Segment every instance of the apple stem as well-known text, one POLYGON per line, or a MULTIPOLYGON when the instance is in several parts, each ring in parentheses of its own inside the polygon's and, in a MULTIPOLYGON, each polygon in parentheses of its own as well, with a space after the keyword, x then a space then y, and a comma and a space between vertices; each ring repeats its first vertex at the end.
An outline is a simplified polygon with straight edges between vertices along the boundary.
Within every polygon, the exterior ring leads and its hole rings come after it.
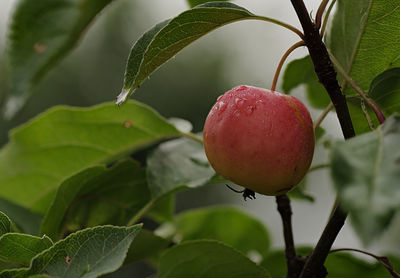
POLYGON ((300 47, 305 45, 305 42, 303 41, 299 41, 290 47, 283 55, 277 67, 273 80, 271 88, 271 91, 275 91, 275 90, 277 83, 278 78, 284 63, 289 55, 296 49, 300 47))
POLYGON ((347 73, 343 68, 337 59, 328 51, 331 59, 336 68, 341 75, 347 82, 359 95, 369 106, 374 112, 380 124, 384 123, 386 118, 385 117, 383 113, 379 108, 378 106, 363 90, 347 73))

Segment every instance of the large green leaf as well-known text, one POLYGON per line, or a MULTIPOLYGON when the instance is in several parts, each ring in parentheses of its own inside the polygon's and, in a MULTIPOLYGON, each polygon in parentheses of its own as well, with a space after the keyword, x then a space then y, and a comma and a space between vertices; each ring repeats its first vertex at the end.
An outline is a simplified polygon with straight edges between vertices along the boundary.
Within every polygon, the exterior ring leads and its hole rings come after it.
POLYGON ((269 238, 267 230, 260 221, 234 207, 212 207, 210 208, 203 208, 185 212, 177 216, 174 222, 175 232, 178 240, 213 239, 219 241, 237 249, 247 255, 255 251, 261 255, 265 255, 269 248, 269 238))
POLYGON ((178 245, 166 251, 160 260, 159 270, 157 278, 185 278, 189 277, 206 278, 235 277, 242 277, 263 278, 270 277, 267 271, 250 260, 244 255, 232 248, 215 241, 205 240, 189 241, 178 245))
POLYGON ((123 89, 117 99, 117 105, 123 104, 133 92, 147 77, 159 67, 173 57, 186 46, 215 29, 233 22, 249 19, 261 19, 245 9, 232 3, 219 1, 204 4, 182 13, 173 19, 165 21, 157 25, 147 32, 136 42, 131 51, 126 68, 123 89))
POLYGON ((337 143, 333 148, 331 160, 333 180, 344 208, 349 211, 353 221, 352 221, 362 240, 366 243, 379 234, 388 226, 396 210, 400 209, 400 189, 399 185, 400 175, 400 151, 398 144, 400 141, 400 116, 396 115, 387 119, 383 126, 374 131, 343 142, 337 143))
MULTIPOLYGON (((333 54, 342 66, 357 83, 366 91, 374 77, 387 69, 400 66, 400 49, 398 46, 400 43, 400 35, 398 28, 400 21, 400 13, 399 2, 396 0, 368 0, 364 1, 354 0, 337 0, 337 10, 332 25, 331 34, 329 40, 329 46, 333 54)), ((365 132, 368 128, 368 124, 366 119, 359 116, 361 112, 359 102, 349 108, 355 127, 357 133, 365 132)), ((354 90, 344 85, 346 95, 354 94, 354 90)))
POLYGON ((123 108, 119 108, 110 103, 88 108, 79 108, 59 107, 53 108, 12 132, 10 136, 10 141, 0 152, 0 196, 38 212, 45 212, 56 193, 57 188, 63 180, 91 166, 109 163, 134 151, 161 140, 177 136, 179 132, 158 114, 147 106, 136 102, 131 102, 123 108))
POLYGON ((324 108, 330 103, 330 99, 324 87, 319 82, 309 55, 308 55, 303 58, 292 61, 288 64, 286 68, 284 73, 283 78, 282 88, 285 93, 291 93, 293 89, 297 87, 302 84, 306 85, 307 98, 312 106, 316 108, 324 108))
POLYGON ((125 258, 127 252, 133 240, 141 230, 141 225, 137 225, 130 227, 101 226, 79 231, 58 242, 48 249, 37 256, 33 259, 29 268, 13 270, 7 270, 0 273, 1 278, 11 277, 16 278, 23 278, 38 274, 49 274, 47 275, 63 278, 74 278, 79 277, 86 278, 97 277, 116 270, 121 266, 125 258))
POLYGON ((10 94, 6 110, 6 115, 11 116, 21 107, 32 90, 34 85, 40 81, 49 70, 75 46, 85 30, 99 12, 113 0, 43 0, 39 1, 21 0, 17 6, 11 22, 10 31, 10 37, 9 54, 11 83, 10 94))
POLYGON ((27 266, 30 264, 31 259, 41 252, 51 247, 53 244, 50 238, 46 236, 41 237, 37 237, 25 234, 11 233, 7 233, 0 237, 0 260, 1 260, 27 266))
POLYGON ((154 199, 159 198, 169 193, 186 188, 193 188, 205 185, 210 181, 215 174, 206 157, 204 151, 202 144, 185 138, 181 138, 160 144, 154 152, 147 158, 147 169, 148 183, 151 194, 154 199))
POLYGON ((140 167, 137 163, 127 160, 109 168, 102 166, 98 166, 89 168, 66 180, 59 186, 55 197, 44 218, 41 230, 41 234, 45 234, 56 240, 58 239, 62 230, 67 231, 100 225, 108 224, 117 225, 125 225, 129 219, 142 208, 149 199, 150 195, 146 182, 145 170, 140 167))

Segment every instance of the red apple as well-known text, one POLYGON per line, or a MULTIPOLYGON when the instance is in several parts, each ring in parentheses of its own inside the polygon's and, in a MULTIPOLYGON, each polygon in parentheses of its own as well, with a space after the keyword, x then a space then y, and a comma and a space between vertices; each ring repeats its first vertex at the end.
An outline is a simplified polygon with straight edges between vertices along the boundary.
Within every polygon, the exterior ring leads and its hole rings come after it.
POLYGON ((206 120, 203 133, 204 137, 204 146, 207 157, 215 171, 235 183, 253 191, 266 195, 280 195, 286 193, 300 182, 310 167, 313 156, 315 141, 312 119, 309 112, 303 103, 295 97, 264 89, 248 86, 238 86, 220 96, 210 112, 206 120))

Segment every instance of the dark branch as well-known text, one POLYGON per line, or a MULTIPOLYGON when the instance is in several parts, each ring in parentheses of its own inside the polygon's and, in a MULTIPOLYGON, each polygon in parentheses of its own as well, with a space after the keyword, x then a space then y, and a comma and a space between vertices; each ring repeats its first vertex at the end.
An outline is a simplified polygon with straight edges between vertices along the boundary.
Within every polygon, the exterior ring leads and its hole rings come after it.
POLYGON ((292 212, 289 197, 285 194, 276 197, 277 208, 281 216, 282 221, 283 225, 285 245, 285 252, 287 264, 287 278, 297 278, 304 265, 305 260, 300 257, 296 255, 295 246, 293 237, 292 224, 291 220, 292 212))
MULTIPOLYGON (((314 25, 305 6, 303 0, 290 0, 301 23, 304 33, 304 40, 309 51, 310 56, 313 62, 315 71, 321 84, 325 87, 336 110, 340 125, 345 139, 356 136, 354 130, 351 120, 345 97, 336 78, 336 74, 325 45, 319 32, 319 27, 314 25)), ((326 277, 326 271, 323 265, 331 247, 339 232, 344 224, 347 215, 341 210, 340 206, 338 206, 328 223, 323 232, 318 243, 312 253, 309 257, 300 276, 301 278, 316 277, 326 277)))
POLYGON ((295 9, 304 31, 304 40, 309 51, 310 56, 313 62, 315 71, 319 79, 319 81, 325 88, 329 95, 336 110, 343 134, 346 139, 353 137, 355 135, 347 105, 345 96, 342 92, 336 77, 337 76, 325 45, 324 44, 320 35, 318 28, 314 25, 302 0, 291 0, 292 4, 295 9))
POLYGON ((309 257, 300 276, 302 278, 310 277, 315 278, 320 278, 325 277, 327 273, 323 266, 325 261, 334 242, 337 236, 344 224, 347 215, 338 206, 329 220, 327 225, 324 230, 315 248, 309 257))

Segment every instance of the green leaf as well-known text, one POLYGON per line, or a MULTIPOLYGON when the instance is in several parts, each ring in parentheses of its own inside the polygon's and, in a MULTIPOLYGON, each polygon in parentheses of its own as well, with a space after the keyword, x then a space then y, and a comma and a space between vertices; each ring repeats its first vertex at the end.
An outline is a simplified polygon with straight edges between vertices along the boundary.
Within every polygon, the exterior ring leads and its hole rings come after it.
POLYGON ((209 164, 204 152, 203 146, 199 143, 185 138, 181 138, 160 144, 154 152, 147 159, 147 173, 149 189, 154 200, 172 192, 186 188, 193 188, 205 185, 211 180, 215 173, 209 164))
POLYGON ((303 57, 303 58, 291 61, 287 66, 284 73, 283 77, 282 88, 285 93, 291 93, 292 90, 302 84, 306 86, 307 99, 313 107, 323 109, 330 103, 330 99, 324 87, 319 83, 318 78, 315 72, 314 67, 309 55, 303 57))
POLYGON ((400 68, 394 68, 386 71, 382 73, 375 77, 370 86, 368 94, 376 102, 379 107, 386 115, 390 115, 396 112, 400 112, 400 68))
POLYGON ((27 234, 38 235, 39 233, 40 227, 42 220, 42 215, 33 212, 27 209, 4 199, 0 198, 0 211, 3 211, 13 219, 12 223, 16 225, 17 231, 27 233, 27 234))
POLYGON ((188 3, 191 8, 192 8, 201 4, 203 4, 209 2, 215 2, 230 1, 228 0, 217 1, 209 0, 187 0, 188 3))
POLYGON ((72 234, 63 240, 58 242, 48 249, 38 255, 33 259, 29 268, 14 270, 7 270, 0 273, 0 278, 13 277, 23 278, 38 274, 49 274, 47 275, 63 278, 69 278, 82 277, 86 278, 97 277, 116 270, 121 266, 131 243, 141 230, 141 224, 129 227, 101 226, 80 231, 72 234))
POLYGON ((87 169, 65 180, 59 187, 55 197, 44 218, 41 229, 41 234, 45 234, 56 240, 61 236, 60 232, 66 228, 64 227, 69 227, 73 230, 105 224, 120 225, 126 224, 128 220, 144 206, 149 199, 150 195, 146 182, 145 170, 141 168, 138 164, 130 160, 126 160, 117 164, 110 168, 103 166, 98 166, 87 169))
MULTIPOLYGON (((373 78, 387 69, 400 66, 400 50, 398 46, 400 43, 400 34, 397 29, 400 23, 400 12, 398 0, 370 0, 366 1, 352 0, 338 0, 336 13, 332 23, 332 29, 328 44, 333 54, 337 59, 345 70, 358 84, 362 89, 367 90, 373 78)), ((356 132, 361 133, 368 130, 368 123, 366 119, 359 116, 361 109, 359 103, 350 109, 356 132)), ((345 94, 350 95, 356 93, 349 86, 345 85, 345 94)))
POLYGON ((7 262, 11 262, 22 265, 29 266, 31 259, 41 252, 51 247, 53 244, 50 238, 46 236, 41 237, 37 237, 25 234, 11 233, 7 233, 0 237, 0 260, 7 262))
POLYGON ((126 68, 123 89, 117 99, 117 104, 120 105, 126 101, 128 97, 132 94, 147 77, 159 67, 177 54, 182 49, 199 38, 220 27, 237 21, 249 19, 257 19, 261 18, 241 7, 228 2, 210 2, 184 12, 171 20, 167 20, 155 26, 146 33, 136 42, 131 51, 126 68))
POLYGON ((263 278, 270 277, 267 271, 250 260, 244 255, 232 248, 215 241, 206 240, 186 242, 173 247, 164 253, 160 260, 159 270, 157 278, 185 278, 189 277, 206 278, 235 277, 242 277, 263 278))
POLYGON ((267 230, 261 222, 253 217, 233 207, 212 207, 193 210, 185 212, 177 216, 174 222, 176 238, 183 241, 189 240, 202 239, 214 239, 237 249, 247 255, 255 251, 262 256, 268 251, 270 244, 269 236, 267 230))
POLYGON ((57 188, 64 180, 89 167, 96 165, 109 163, 134 151, 140 149, 156 142, 181 135, 174 127, 153 110, 142 104, 135 102, 131 102, 123 108, 119 108, 110 103, 87 108, 56 107, 44 113, 12 132, 10 136, 10 141, 0 152, 0 196, 32 210, 44 213, 47 209, 56 193, 57 188))
POLYGON ((112 0, 88 0, 83 2, 79 0, 45 0, 39 1, 21 0, 18 5, 13 16, 10 28, 10 37, 9 52, 11 84, 10 93, 5 113, 9 118, 22 106, 27 98, 31 93, 34 85, 41 81, 47 72, 70 51, 75 46, 85 30, 94 19, 112 0))
POLYGON ((400 116, 396 115, 387 119, 385 123, 376 130, 346 141, 337 143, 333 149, 331 158, 332 172, 333 180, 344 208, 349 211, 354 225, 364 243, 381 234, 391 221, 396 210, 400 208, 399 204, 400 200, 400 189, 398 185, 400 178, 400 151, 398 147, 398 142, 400 142, 400 116))
POLYGON ((124 265, 132 263, 152 257, 159 255, 161 251, 166 249, 170 243, 170 241, 154 234, 153 232, 143 229, 134 240, 124 262, 124 265))

